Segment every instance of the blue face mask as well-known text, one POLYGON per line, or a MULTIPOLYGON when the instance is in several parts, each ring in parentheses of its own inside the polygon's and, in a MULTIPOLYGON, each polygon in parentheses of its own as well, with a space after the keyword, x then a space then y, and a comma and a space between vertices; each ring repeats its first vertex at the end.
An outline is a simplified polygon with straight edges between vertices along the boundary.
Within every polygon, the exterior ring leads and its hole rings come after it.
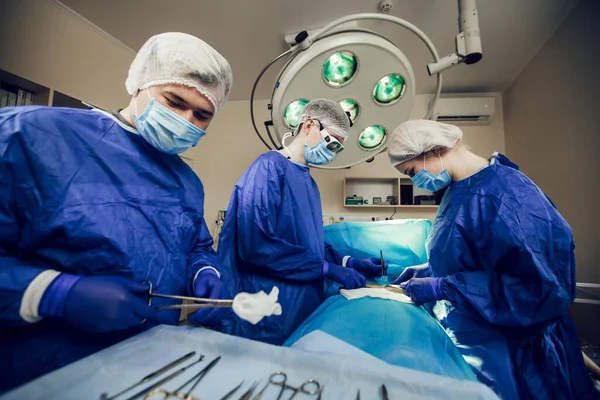
POLYGON ((304 156, 307 163, 314 165, 322 165, 332 162, 337 154, 327 148, 325 142, 321 139, 315 146, 309 147, 306 143, 304 146, 304 156))
POLYGON ((443 164, 440 156, 440 161, 442 165, 442 169, 441 173, 437 176, 431 172, 425 169, 425 158, 424 161, 424 166, 422 170, 411 178, 412 182, 418 187, 424 190, 435 192, 439 191, 445 188, 451 184, 452 180, 450 176, 447 171, 443 168, 443 164))
POLYGON ((151 98, 150 102, 141 116, 133 115, 136 127, 138 132, 147 142, 160 151, 169 154, 179 154, 196 145, 199 140, 206 134, 206 132, 151 98))

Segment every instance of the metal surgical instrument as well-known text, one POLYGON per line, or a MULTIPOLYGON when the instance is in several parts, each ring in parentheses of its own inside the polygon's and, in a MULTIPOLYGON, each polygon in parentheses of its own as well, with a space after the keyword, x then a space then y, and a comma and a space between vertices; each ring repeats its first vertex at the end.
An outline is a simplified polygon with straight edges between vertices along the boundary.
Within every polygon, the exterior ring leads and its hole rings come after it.
POLYGON ((149 300, 148 305, 152 307, 152 298, 154 297, 185 301, 183 300, 191 301, 193 304, 181 304, 161 306, 153 306, 157 309, 171 309, 194 308, 229 308, 233 306, 233 300, 228 300, 204 298, 173 295, 154 293, 152 282, 146 281, 149 285, 149 300))
POLYGON ((251 399, 254 400, 260 400, 260 399, 262 395, 269 385, 270 383, 268 380, 267 382, 263 388, 251 399))
POLYGON ((204 358, 204 355, 201 355, 198 360, 184 367, 183 367, 167 376, 154 384, 144 389, 130 397, 126 400, 132 400, 137 399, 145 395, 149 392, 156 388, 173 379, 181 374, 189 368, 198 363, 202 362, 204 358))
POLYGON ((289 398, 291 400, 295 397, 298 392, 312 396, 316 395, 320 390, 320 385, 318 381, 312 380, 308 380, 303 383, 300 387, 295 388, 291 386, 287 385, 287 375, 283 372, 276 372, 271 375, 269 381, 272 384, 276 386, 281 386, 281 389, 277 398, 277 400, 280 400, 285 390, 290 390, 294 392, 289 398), (314 390, 309 390, 311 388, 314 390))
POLYGON ((198 373, 191 378, 176 389, 174 391, 170 392, 164 389, 155 389, 149 392, 143 399, 161 398, 165 400, 172 397, 179 399, 186 400, 191 400, 196 399, 190 395, 191 393, 196 387, 205 375, 217 364, 221 357, 219 356, 212 361, 204 368, 198 373), (193 382, 193 384, 187 392, 183 393, 179 392, 188 385, 193 382))
POLYGON ((382 250, 380 250, 380 261, 382 268, 382 281, 386 281, 387 283, 388 278, 387 274, 385 272, 385 266, 386 264, 384 259, 383 256, 382 250))
POLYGON ((193 351, 175 360, 155 371, 144 377, 138 382, 130 386, 118 393, 110 397, 108 397, 107 393, 102 393, 101 400, 112 400, 121 395, 143 384, 148 382, 161 375, 167 371, 184 362, 197 354, 193 351))
POLYGON ((243 381, 240 383, 234 388, 223 396, 220 400, 226 400, 232 397, 235 392, 243 385, 244 381, 243 381))
POLYGON ((251 397, 255 389, 258 385, 260 381, 256 381, 240 398, 239 400, 250 400, 251 397))
POLYGON ((386 387, 385 384, 382 384, 381 387, 382 396, 383 400, 389 400, 388 392, 386 387))

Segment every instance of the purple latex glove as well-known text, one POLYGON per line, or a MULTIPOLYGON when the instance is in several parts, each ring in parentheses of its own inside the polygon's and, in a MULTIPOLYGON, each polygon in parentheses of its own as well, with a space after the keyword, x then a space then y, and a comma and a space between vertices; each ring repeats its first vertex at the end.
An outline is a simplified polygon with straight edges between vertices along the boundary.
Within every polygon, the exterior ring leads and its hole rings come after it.
MULTIPOLYGON (((197 297, 215 299, 225 299, 232 300, 231 296, 216 272, 209 268, 200 272, 196 278, 193 286, 194 290, 194 295, 197 297)), ((207 327, 219 325, 221 318, 228 312, 228 308, 201 308, 188 316, 189 322, 196 325, 209 326, 207 327)))
POLYGON ((416 305, 420 305, 431 302, 441 300, 444 298, 443 289, 443 278, 414 278, 404 283, 400 284, 400 287, 405 290, 405 294, 411 298, 416 305))
POLYGON ((359 272, 364 276, 368 278, 378 277, 382 276, 382 270, 384 271, 384 275, 387 275, 387 264, 382 267, 380 258, 357 259, 357 258, 350 257, 346 263, 346 267, 353 269, 359 272))
POLYGON ((129 328, 141 324, 144 320, 156 317, 156 311, 148 305, 148 299, 149 285, 121 277, 101 276, 82 277, 74 275, 62 273, 49 285, 43 295, 38 308, 39 315, 45 317, 62 317, 75 326, 90 332, 107 332, 129 328))
POLYGON ((329 263, 327 267, 324 267, 325 276, 330 279, 341 284, 345 289, 354 289, 361 288, 366 286, 366 278, 357 271, 353 269, 344 267, 334 264, 329 263))
POLYGON ((392 284, 398 285, 411 279, 416 278, 423 278, 431 276, 431 272, 430 268, 429 263, 425 263, 425 264, 409 267, 404 270, 401 274, 392 284))

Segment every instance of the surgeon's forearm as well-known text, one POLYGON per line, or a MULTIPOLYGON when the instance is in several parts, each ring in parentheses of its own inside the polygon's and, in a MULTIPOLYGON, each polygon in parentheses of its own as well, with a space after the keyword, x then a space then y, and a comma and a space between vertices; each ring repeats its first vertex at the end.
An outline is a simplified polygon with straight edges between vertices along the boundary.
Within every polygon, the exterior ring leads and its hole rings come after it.
POLYGON ((244 261, 246 268, 257 271, 261 271, 274 277, 299 281, 304 282, 314 280, 322 277, 323 273, 323 260, 316 252, 302 246, 288 243, 280 239, 274 238, 263 238, 257 243, 250 240, 239 240, 239 256, 244 261))
POLYGON ((193 283, 200 272, 206 269, 211 269, 215 271, 220 278, 222 270, 219 265, 217 257, 211 247, 209 252, 208 248, 206 251, 200 250, 196 251, 191 257, 188 265, 187 278, 188 276, 187 285, 188 294, 193 295, 193 283))
POLYGON ((26 264, 16 258, 2 254, 2 250, 0 249, 0 298, 0 327, 6 327, 19 326, 39 321, 38 309, 39 303, 45 290, 55 278, 59 275, 58 271, 50 270, 26 264))
POLYGON ((307 256, 305 262, 286 262, 288 261, 283 259, 273 262, 260 265, 251 265, 252 269, 266 273, 273 277, 286 279, 301 282, 308 282, 324 277, 323 266, 324 264, 322 260, 311 260, 307 256))
POLYGON ((343 265, 344 257, 345 259, 345 254, 342 253, 338 251, 330 244, 326 242, 324 242, 324 248, 325 260, 328 262, 339 265, 343 265))

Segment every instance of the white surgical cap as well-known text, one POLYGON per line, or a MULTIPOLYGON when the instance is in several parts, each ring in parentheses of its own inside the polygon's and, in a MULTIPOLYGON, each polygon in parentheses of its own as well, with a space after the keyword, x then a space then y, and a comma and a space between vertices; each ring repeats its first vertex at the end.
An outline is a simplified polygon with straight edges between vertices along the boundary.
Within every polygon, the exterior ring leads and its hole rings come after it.
POLYGON ((350 127, 350 121, 349 117, 338 103, 329 99, 315 99, 310 102, 303 108, 300 120, 302 122, 309 118, 319 120, 323 126, 323 128, 330 132, 340 136, 345 139, 348 138, 350 127))
POLYGON ((411 120, 403 123, 394 130, 391 135, 388 146, 388 154, 391 164, 395 166, 411 160, 434 149, 453 148, 458 141, 462 139, 463 134, 460 128, 451 125, 429 120, 411 120))
POLYGON ((167 84, 178 84, 195 88, 213 104, 216 113, 226 100, 231 88, 233 79, 230 66, 226 59, 208 44, 196 37, 188 34, 171 32, 153 36, 143 45, 130 67, 128 77, 126 81, 126 88, 129 94, 134 95, 140 90, 153 86, 167 84))

